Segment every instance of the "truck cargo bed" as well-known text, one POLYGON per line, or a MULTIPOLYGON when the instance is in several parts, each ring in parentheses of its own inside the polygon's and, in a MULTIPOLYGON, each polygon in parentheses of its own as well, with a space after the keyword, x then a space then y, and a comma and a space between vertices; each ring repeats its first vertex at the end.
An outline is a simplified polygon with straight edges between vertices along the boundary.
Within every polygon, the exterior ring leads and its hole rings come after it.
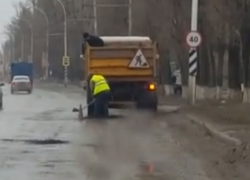
POLYGON ((129 67, 130 64, 136 54, 138 50, 138 47, 126 47, 128 48, 122 47, 91 47, 90 46, 88 55, 91 57, 86 63, 85 69, 88 74, 91 73, 97 72, 105 76, 106 77, 150 77, 155 76, 156 72, 156 63, 154 55, 155 55, 154 48, 152 45, 151 47, 144 48, 146 47, 140 48, 140 49, 147 61, 149 65, 149 67, 141 68, 135 68, 129 67))

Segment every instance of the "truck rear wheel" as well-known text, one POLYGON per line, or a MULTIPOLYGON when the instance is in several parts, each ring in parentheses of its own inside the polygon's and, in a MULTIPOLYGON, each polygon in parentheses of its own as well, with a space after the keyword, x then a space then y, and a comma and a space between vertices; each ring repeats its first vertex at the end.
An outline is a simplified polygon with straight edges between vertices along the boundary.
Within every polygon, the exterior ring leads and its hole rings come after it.
POLYGON ((156 93, 152 92, 145 92, 141 94, 140 95, 137 99, 136 104, 136 108, 139 109, 146 109, 150 110, 154 112, 156 112, 158 108, 158 101, 156 93))

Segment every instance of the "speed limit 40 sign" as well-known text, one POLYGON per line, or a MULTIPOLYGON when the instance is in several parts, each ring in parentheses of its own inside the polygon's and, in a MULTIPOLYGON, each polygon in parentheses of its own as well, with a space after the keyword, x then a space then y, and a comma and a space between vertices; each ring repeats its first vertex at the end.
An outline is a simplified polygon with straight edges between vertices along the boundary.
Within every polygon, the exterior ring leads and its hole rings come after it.
POLYGON ((200 45, 202 41, 202 37, 201 37, 200 33, 199 33, 195 31, 191 31, 191 33, 190 31, 186 37, 186 41, 189 46, 194 48, 199 46, 200 45))

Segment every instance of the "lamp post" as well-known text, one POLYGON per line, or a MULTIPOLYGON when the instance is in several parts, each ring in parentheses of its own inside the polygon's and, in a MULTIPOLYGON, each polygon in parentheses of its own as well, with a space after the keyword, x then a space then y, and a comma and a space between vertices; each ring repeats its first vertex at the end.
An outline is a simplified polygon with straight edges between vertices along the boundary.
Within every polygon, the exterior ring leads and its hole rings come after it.
MULTIPOLYGON (((66 9, 62 1, 60 0, 55 0, 61 5, 64 15, 64 58, 67 58, 68 57, 67 50, 67 16, 66 9)), ((64 83, 65 87, 67 87, 68 81, 68 66, 65 65, 64 68, 64 83)))

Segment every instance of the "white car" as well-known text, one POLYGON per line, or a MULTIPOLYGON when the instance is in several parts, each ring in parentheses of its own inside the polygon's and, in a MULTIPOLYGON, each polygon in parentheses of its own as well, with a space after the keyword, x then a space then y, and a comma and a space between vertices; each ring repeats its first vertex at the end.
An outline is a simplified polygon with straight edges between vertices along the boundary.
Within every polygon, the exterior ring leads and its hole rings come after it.
POLYGON ((12 81, 11 84, 11 93, 13 94, 14 92, 23 91, 27 91, 29 93, 33 92, 32 91, 32 85, 29 77, 27 76, 14 76, 12 81))

